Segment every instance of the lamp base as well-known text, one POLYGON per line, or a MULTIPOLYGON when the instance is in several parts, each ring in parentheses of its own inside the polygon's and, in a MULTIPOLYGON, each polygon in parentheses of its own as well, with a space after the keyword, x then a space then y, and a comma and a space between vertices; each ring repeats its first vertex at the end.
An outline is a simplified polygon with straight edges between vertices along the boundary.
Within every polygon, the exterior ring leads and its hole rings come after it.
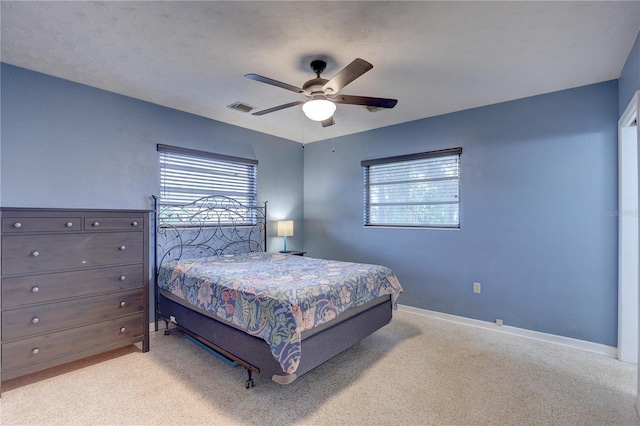
POLYGON ((291 253, 291 251, 289 250, 282 250, 278 252, 282 253, 291 253))

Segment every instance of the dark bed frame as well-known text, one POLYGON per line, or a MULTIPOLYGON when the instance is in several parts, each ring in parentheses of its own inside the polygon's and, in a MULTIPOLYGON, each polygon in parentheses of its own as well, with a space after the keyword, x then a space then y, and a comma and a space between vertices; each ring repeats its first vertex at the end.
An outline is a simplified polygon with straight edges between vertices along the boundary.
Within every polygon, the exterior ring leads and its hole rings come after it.
POLYGON ((390 296, 381 297, 360 307, 351 309, 335 319, 319 327, 303 332, 301 338, 302 356, 296 372, 292 374, 285 373, 271 353, 268 343, 261 339, 248 334, 234 325, 186 302, 157 287, 157 278, 159 267, 167 261, 207 256, 267 251, 267 203, 260 207, 250 207, 226 196, 210 196, 185 205, 164 204, 157 197, 153 197, 155 206, 155 296, 156 304, 155 327, 157 332, 160 319, 165 321, 165 334, 170 334, 169 323, 225 358, 242 365, 249 375, 245 385, 248 389, 254 386, 253 373, 259 373, 281 384, 287 384, 355 344, 390 322, 392 318, 393 303, 390 296))

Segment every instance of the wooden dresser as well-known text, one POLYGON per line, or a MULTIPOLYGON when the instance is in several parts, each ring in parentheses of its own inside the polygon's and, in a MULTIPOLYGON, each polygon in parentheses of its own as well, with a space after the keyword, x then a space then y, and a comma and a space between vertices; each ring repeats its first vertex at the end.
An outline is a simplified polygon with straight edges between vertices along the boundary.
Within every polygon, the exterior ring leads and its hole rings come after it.
POLYGON ((142 342, 142 352, 149 351, 149 212, 137 210, 102 210, 1 208, 1 217, 1 379, 5 380, 138 342, 142 342))

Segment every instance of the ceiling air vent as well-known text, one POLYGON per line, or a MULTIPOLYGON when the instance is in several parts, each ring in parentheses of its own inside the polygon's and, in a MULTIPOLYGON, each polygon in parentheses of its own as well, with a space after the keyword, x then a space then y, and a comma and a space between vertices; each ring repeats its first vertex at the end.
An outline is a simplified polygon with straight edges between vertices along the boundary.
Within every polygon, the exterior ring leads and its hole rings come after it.
POLYGON ((238 111, 246 113, 249 112, 255 108, 247 104, 240 102, 236 102, 234 103, 227 106, 227 107, 238 111))

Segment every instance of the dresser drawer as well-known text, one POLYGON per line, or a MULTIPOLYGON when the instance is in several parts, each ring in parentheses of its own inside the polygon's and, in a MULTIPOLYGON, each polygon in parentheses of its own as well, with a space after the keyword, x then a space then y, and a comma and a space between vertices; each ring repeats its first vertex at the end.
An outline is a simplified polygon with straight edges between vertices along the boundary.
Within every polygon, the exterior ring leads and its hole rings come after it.
POLYGON ((62 232, 77 231, 81 230, 82 218, 74 216, 66 217, 2 217, 2 233, 18 233, 41 232, 62 232))
POLYGON ((4 275, 45 272, 51 272, 69 269, 83 268, 141 262, 143 258, 144 248, 144 239, 142 233, 132 232, 115 232, 113 233, 84 233, 64 235, 10 235, 2 237, 2 271, 4 275))
POLYGON ((138 230, 142 231, 144 228, 144 217, 86 217, 84 220, 84 229, 87 231, 98 231, 103 230, 107 231, 120 230, 138 230))
POLYGON ((132 291, 110 294, 28 307, 2 311, 2 341, 50 332, 56 330, 77 326, 88 323, 98 322, 121 316, 143 311, 143 288, 132 291))
POLYGON ((94 294, 142 288, 144 281, 144 264, 134 265, 118 266, 79 271, 2 279, 2 309, 26 305, 46 302, 73 297, 87 296, 94 294))
POLYGON ((123 317, 99 323, 62 331, 2 344, 2 375, 18 369, 31 366, 61 358, 70 354, 78 353, 120 341, 143 336, 145 322, 142 314, 136 314, 129 316, 123 317))

